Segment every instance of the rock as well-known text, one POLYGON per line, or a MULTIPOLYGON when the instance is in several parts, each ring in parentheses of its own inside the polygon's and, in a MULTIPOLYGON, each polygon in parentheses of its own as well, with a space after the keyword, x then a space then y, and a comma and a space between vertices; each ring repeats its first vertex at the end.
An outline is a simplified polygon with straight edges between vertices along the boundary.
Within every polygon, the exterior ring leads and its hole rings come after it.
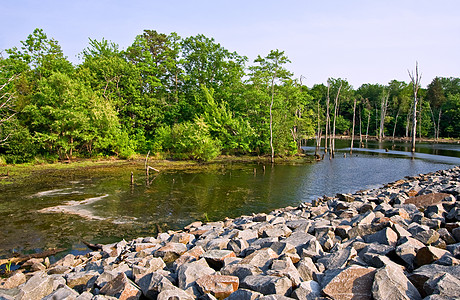
POLYGON ((159 293, 157 300, 193 300, 196 298, 183 290, 174 286, 170 289, 167 289, 159 293))
POLYGON ((187 249, 186 245, 179 243, 169 242, 164 246, 157 250, 154 254, 155 257, 162 257, 165 262, 172 262, 174 261, 184 253, 188 250, 187 249))
POLYGON ((205 253, 204 249, 200 246, 196 246, 184 253, 177 259, 174 261, 173 266, 173 270, 177 270, 179 266, 185 263, 193 261, 199 259, 201 255, 205 253))
POLYGON ((227 296, 226 300, 254 300, 258 299, 263 296, 262 294, 251 290, 245 289, 239 289, 233 293, 228 297, 227 296))
POLYGON ((73 267, 81 263, 81 259, 77 259, 74 254, 68 254, 62 258, 55 263, 51 265, 51 267, 60 266, 73 267))
POLYGON ((429 193, 431 194, 422 195, 406 199, 405 203, 408 204, 413 204, 417 206, 418 207, 426 207, 435 204, 439 203, 445 198, 450 196, 450 194, 442 193, 429 193))
POLYGON ((412 234, 401 226, 401 225, 395 223, 391 225, 391 229, 397 233, 398 239, 402 238, 403 237, 411 237, 412 235, 412 234))
POLYGON ((110 281, 101 288, 100 293, 104 295, 115 297, 119 299, 126 299, 133 300, 141 298, 142 293, 139 287, 132 282, 126 275, 125 273, 121 273, 116 277, 110 281))
POLYGON ((428 229, 430 230, 423 231, 418 233, 413 237, 426 245, 430 245, 434 243, 440 238, 440 234, 436 231, 432 229, 428 229))
POLYGON ((425 282, 424 285, 424 290, 428 295, 435 294, 448 298, 454 298, 459 297, 460 293, 459 294, 460 288, 460 280, 453 276, 448 273, 439 273, 425 282))
POLYGON ((364 236, 364 240, 368 243, 373 243, 375 242, 381 244, 393 246, 397 246, 396 245, 398 239, 398 235, 392 229, 387 227, 373 234, 364 236))
POLYGON ((189 233, 182 232, 180 233, 176 233, 171 236, 169 240, 169 242, 177 243, 181 243, 186 245, 189 244, 193 243, 195 240, 195 236, 189 233))
POLYGON ((368 268, 354 265, 344 269, 332 270, 326 273, 322 281, 322 285, 323 287, 322 292, 328 296, 334 299, 372 299, 372 286, 374 278, 375 270, 374 268, 368 268))
POLYGON ((3 289, 10 289, 15 288, 22 284, 26 282, 26 276, 21 272, 15 272, 14 274, 7 278, 0 281, 0 288, 3 289))
POLYGON ((42 271, 37 273, 31 277, 28 281, 21 286, 20 291, 16 299, 27 300, 31 300, 40 299, 50 294, 53 290, 53 282, 52 278, 42 271))
POLYGON ((299 300, 314 300, 321 297, 321 286, 316 282, 311 280, 309 281, 305 281, 301 283, 300 284, 292 293, 291 297, 292 297, 299 300))
POLYGON ((298 254, 301 255, 303 249, 308 247, 308 242, 315 239, 316 238, 312 235, 304 232, 298 231, 300 232, 293 232, 290 236, 283 240, 282 241, 290 244, 296 248, 298 254))
POLYGON ((440 237, 447 245, 451 244, 455 244, 456 242, 455 238, 452 236, 446 228, 441 228, 437 230, 437 231, 440 236, 440 237))
POLYGON ((205 258, 209 266, 214 269, 218 271, 219 270, 224 266, 224 259, 232 257, 236 257, 235 253, 233 251, 227 250, 210 250, 201 255, 201 258, 205 258))
POLYGON ((310 257, 305 257, 301 259, 297 265, 297 269, 303 281, 309 281, 314 279, 315 274, 319 273, 319 271, 314 263, 310 257))
POLYGON ((269 248, 270 248, 278 255, 282 255, 286 253, 291 253, 296 254, 296 248, 292 245, 283 241, 279 242, 275 242, 271 244, 269 248))
POLYGON ((144 296, 150 299, 156 299, 161 291, 168 289, 172 289, 174 287, 172 283, 164 276, 157 272, 153 272, 145 275, 137 280, 136 281, 142 292, 144 296))
POLYGON ((215 239, 211 239, 208 243, 206 243, 205 249, 210 250, 221 250, 226 249, 230 240, 231 239, 225 238, 213 238, 215 239))
POLYGON ((215 274, 215 270, 209 267, 209 266, 204 258, 195 261, 190 263, 182 264, 178 269, 178 284, 179 288, 185 290, 195 284, 196 280, 206 275, 211 275, 215 274))
POLYGON ((73 289, 65 285, 63 285, 53 292, 47 296, 42 299, 45 300, 52 300, 56 299, 63 300, 75 300, 80 294, 78 293, 73 289))
POLYGON ((265 249, 258 250, 247 256, 239 263, 244 264, 248 264, 261 268, 262 270, 267 269, 271 263, 272 260, 278 258, 278 255, 270 248, 263 248, 265 249))
POLYGON ((372 294, 375 300, 397 299, 418 300, 422 298, 415 286, 411 283, 405 275, 403 270, 398 265, 394 264, 389 264, 381 268, 376 271, 372 288, 372 294))
POLYGON ((339 269, 345 267, 348 261, 352 258, 357 255, 357 253, 355 249, 351 248, 347 248, 345 249, 339 250, 332 253, 326 255, 317 260, 317 264, 321 264, 323 265, 325 269, 339 269))
POLYGON ((209 293, 216 297, 216 298, 221 299, 227 298, 231 294, 237 290, 239 286, 239 281, 238 277, 234 276, 222 275, 205 275, 197 280, 196 283, 200 291, 204 294, 209 293))
POLYGON ((245 277, 252 275, 257 275, 262 273, 262 270, 258 267, 254 266, 250 264, 241 264, 241 261, 240 263, 234 264, 229 265, 224 267, 220 272, 224 275, 230 275, 238 277, 241 282, 245 277))
POLYGON ((272 275, 281 277, 284 276, 290 279, 295 286, 297 286, 302 282, 300 274, 290 259, 286 257, 282 259, 274 260, 270 268, 271 269, 266 272, 267 275, 272 275))
POLYGON ((294 299, 283 295, 279 295, 273 294, 275 295, 270 295, 264 296, 259 298, 258 300, 290 300, 294 299))
POLYGON ((456 242, 460 242, 460 227, 458 227, 452 230, 452 235, 456 241, 456 242))
POLYGON ((240 283, 240 287, 248 289, 267 295, 274 294, 286 295, 285 296, 289 295, 292 289, 292 281, 285 277, 270 276, 260 275, 252 275, 245 277, 240 283))
POLYGON ((229 241, 227 245, 227 249, 232 251, 237 255, 238 255, 244 250, 249 247, 249 245, 247 241, 243 239, 233 239, 229 241))
POLYGON ((423 297, 427 295, 424 289, 424 285, 426 281, 433 277, 437 274, 441 273, 448 273, 456 278, 460 280, 460 266, 446 266, 435 264, 428 264, 414 270, 408 277, 409 279, 414 285, 422 296, 423 297))
POLYGON ((94 271, 85 271, 83 272, 76 272, 68 273, 65 277, 67 286, 74 289, 80 293, 87 290, 85 289, 87 288, 91 288, 94 283, 95 283, 97 278, 99 275, 99 273, 94 271))
POLYGON ((418 266, 422 266, 433 262, 440 259, 443 255, 447 255, 449 256, 451 255, 449 251, 448 251, 431 246, 427 246, 418 250, 417 255, 416 253, 415 261, 418 266))

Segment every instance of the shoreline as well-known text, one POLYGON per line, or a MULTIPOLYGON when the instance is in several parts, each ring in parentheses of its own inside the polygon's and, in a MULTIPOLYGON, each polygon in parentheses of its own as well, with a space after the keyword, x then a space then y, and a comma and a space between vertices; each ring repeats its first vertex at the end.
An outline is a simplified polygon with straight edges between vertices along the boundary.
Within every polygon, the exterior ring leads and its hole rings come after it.
POLYGON ((421 299, 425 297, 457 297, 460 291, 460 165, 451 169, 405 178, 378 188, 316 199, 311 203, 303 203, 297 207, 280 208, 267 214, 262 213, 209 223, 195 222, 178 231, 171 231, 152 237, 138 238, 129 242, 123 241, 108 245, 93 245, 95 251, 77 256, 69 254, 52 265, 45 259, 33 259, 25 263, 32 272, 18 271, 0 283, 0 295, 8 299, 19 296, 27 297, 32 289, 40 286, 41 295, 31 299, 64 295, 82 299, 108 299, 112 296, 137 300, 142 296, 151 299, 232 299, 349 299, 356 297, 367 299, 386 299, 391 295, 397 295, 401 299, 421 299))

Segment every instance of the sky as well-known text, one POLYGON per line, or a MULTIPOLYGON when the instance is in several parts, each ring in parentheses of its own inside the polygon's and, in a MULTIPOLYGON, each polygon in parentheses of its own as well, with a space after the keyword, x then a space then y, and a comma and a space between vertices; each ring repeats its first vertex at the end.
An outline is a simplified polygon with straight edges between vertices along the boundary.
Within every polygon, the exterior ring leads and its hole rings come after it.
POLYGON ((329 77, 347 79, 355 89, 365 83, 375 83, 386 84, 393 79, 409 82, 408 70, 413 71, 417 61, 422 75, 422 86, 428 85, 435 76, 460 77, 460 0, 331 0, 327 1, 299 0, 244 0, 176 0, 172 1, 142 0, 121 1, 117 0, 0 0, 0 51, 16 46, 37 28, 42 28, 48 36, 58 41, 69 60, 75 64, 81 63, 77 56, 88 44, 89 38, 99 40, 104 38, 118 44, 121 49, 126 49, 145 28, 168 34, 175 31, 181 38, 201 34, 213 38, 225 48, 248 57, 250 65, 258 55, 265 56, 273 49, 284 50, 291 62, 286 67, 307 86, 325 83, 329 77))

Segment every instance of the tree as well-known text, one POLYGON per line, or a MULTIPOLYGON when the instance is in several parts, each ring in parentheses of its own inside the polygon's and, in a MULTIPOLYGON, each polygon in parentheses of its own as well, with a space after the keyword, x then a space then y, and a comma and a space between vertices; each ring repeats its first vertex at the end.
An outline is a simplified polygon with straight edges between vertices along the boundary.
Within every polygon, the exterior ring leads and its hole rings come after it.
POLYGON ((416 138, 417 112, 418 96, 417 96, 419 88, 420 88, 421 74, 419 74, 418 69, 418 64, 416 61, 416 65, 415 72, 410 72, 408 69, 409 76, 411 80, 413 91, 413 108, 412 129, 412 135, 411 148, 411 152, 414 153, 415 151, 416 138))
POLYGON ((257 65, 250 68, 252 72, 251 79, 254 83, 259 83, 269 88, 270 92, 270 99, 269 114, 270 122, 269 120, 270 136, 271 162, 274 163, 273 131, 273 108, 275 93, 275 87, 277 79, 286 79, 293 75, 282 66, 290 61, 287 56, 284 55, 284 51, 277 50, 271 50, 267 56, 263 58, 259 55, 254 61, 257 65))
MULTIPOLYGON (((0 76, 0 145, 4 144, 8 139, 11 135, 11 132, 8 132, 5 127, 6 123, 10 121, 15 116, 17 112, 14 107, 14 93, 10 87, 17 77, 18 76, 14 75, 8 78, 1 78, 4 76, 0 76)), ((3 75, 2 71, 3 67, 0 67, 0 74, 3 75)))

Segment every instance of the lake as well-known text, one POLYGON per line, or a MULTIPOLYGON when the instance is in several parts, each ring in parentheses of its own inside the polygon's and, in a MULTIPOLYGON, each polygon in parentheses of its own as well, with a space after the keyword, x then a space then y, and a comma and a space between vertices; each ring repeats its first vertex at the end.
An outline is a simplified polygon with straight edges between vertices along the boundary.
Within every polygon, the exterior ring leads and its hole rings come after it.
MULTIPOLYGON (((40 251, 50 248, 67 248, 74 253, 79 253, 87 250, 81 241, 96 243, 106 243, 139 237, 156 235, 158 230, 177 230, 195 220, 216 220, 272 210, 280 207, 293 206, 325 195, 332 196, 339 192, 343 193, 378 187, 401 178, 453 167, 460 164, 460 144, 417 144, 417 153, 410 154, 410 144, 369 141, 364 148, 354 148, 353 155, 349 154, 349 140, 336 140, 337 150, 336 159, 329 159, 307 164, 282 164, 273 166, 269 164, 253 163, 240 164, 234 163, 210 165, 203 169, 182 171, 172 170, 153 174, 146 180, 143 163, 127 162, 115 165, 59 170, 52 170, 34 173, 23 182, 0 186, 0 214, 2 229, 0 236, 0 257, 10 256, 12 251, 27 253, 40 251), (134 173, 134 185, 130 184, 130 172, 134 173)), ((305 153, 314 153, 311 140, 304 148, 305 153)))

